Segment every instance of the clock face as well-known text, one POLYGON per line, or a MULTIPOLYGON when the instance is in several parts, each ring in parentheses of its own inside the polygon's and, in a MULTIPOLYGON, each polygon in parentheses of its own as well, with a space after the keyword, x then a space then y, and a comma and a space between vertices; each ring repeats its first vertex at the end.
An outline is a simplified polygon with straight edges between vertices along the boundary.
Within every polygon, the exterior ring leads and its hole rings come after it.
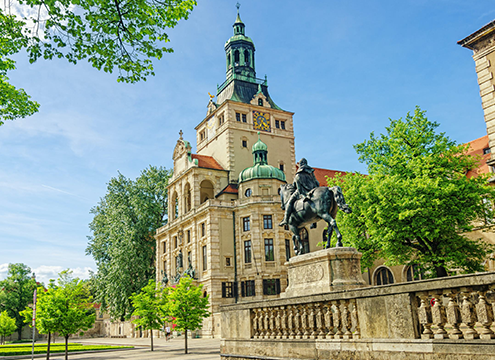
POLYGON ((253 111, 253 128, 256 130, 260 130, 270 132, 271 130, 271 126, 269 114, 257 111, 253 111))

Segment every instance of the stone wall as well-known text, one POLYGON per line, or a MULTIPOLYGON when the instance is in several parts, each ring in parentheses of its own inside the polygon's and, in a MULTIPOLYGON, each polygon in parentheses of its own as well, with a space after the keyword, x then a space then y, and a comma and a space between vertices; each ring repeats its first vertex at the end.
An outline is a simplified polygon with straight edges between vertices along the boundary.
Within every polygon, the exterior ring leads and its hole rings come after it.
POLYGON ((396 284, 333 292, 322 294, 232 305, 222 307, 222 332, 221 355, 227 359, 350 359, 418 359, 495 359, 495 335, 492 328, 495 306, 495 272, 396 284))

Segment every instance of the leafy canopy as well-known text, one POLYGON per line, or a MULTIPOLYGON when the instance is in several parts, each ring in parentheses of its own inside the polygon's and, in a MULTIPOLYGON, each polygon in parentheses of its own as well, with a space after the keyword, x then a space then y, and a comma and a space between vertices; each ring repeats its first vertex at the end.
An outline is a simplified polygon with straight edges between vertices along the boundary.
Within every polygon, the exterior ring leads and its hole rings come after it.
POLYGON ((340 184, 343 188, 347 202, 352 206, 353 214, 338 217, 339 225, 346 236, 345 240, 363 252, 363 266, 369 266, 379 257, 387 259, 390 264, 417 264, 422 272, 434 276, 446 276, 449 271, 471 272, 484 270, 482 263, 492 250, 491 246, 480 240, 469 240, 465 234, 475 229, 487 229, 492 226, 493 212, 494 188, 488 185, 486 176, 466 177, 467 170, 477 169, 480 159, 466 154, 468 146, 458 145, 444 134, 435 132, 439 125, 428 120, 424 111, 417 107, 412 116, 409 112, 405 119, 391 120, 385 134, 376 137, 372 132, 369 140, 355 146, 360 160, 368 165, 369 176, 352 174, 328 180, 329 185, 340 184))
POLYGON ((8 57, 26 48, 31 64, 40 58, 48 59, 63 58, 74 64, 85 59, 95 68, 111 73, 116 69, 119 73, 117 80, 130 83, 141 81, 154 74, 152 59, 161 59, 164 53, 173 53, 173 48, 162 46, 170 40, 165 31, 176 26, 181 19, 187 19, 197 0, 147 0, 143 1, 107 0, 66 0, 54 1, 32 0, 18 0, 18 3, 11 1, 0 3, 0 122, 28 116, 37 111, 39 107, 22 89, 17 89, 8 83, 6 72, 15 68, 15 62, 8 57), (14 12, 29 14, 21 19, 15 19, 14 12))
POLYGON ((155 277, 155 265, 156 243, 154 236, 156 229, 164 225, 166 221, 168 197, 166 188, 172 172, 164 168, 151 166, 141 172, 140 176, 135 180, 128 179, 120 173, 118 177, 110 179, 107 189, 107 193, 91 211, 94 217, 89 226, 92 233, 86 252, 93 257, 97 265, 97 273, 93 274, 92 281, 96 294, 96 300, 102 303, 102 309, 106 309, 113 318, 128 319, 134 310, 130 298, 133 293, 137 293, 155 277))
MULTIPOLYGON (((166 302, 167 292, 162 288, 161 284, 157 284, 154 280, 149 280, 148 284, 144 287, 143 287, 139 293, 134 293, 131 297, 131 301, 134 308, 135 309, 132 315, 136 317, 132 322, 139 326, 143 327, 146 330, 160 329, 162 328, 167 316, 166 311, 166 302)), ((153 351, 153 334, 151 334, 151 351, 153 351)))
POLYGON ((1 343, 3 343, 3 339, 7 336, 11 335, 14 331, 15 332, 17 328, 15 319, 9 317, 7 311, 4 311, 0 313, 0 337, 1 343))
POLYGON ((32 303, 33 299, 34 290, 36 287, 36 282, 30 268, 26 265, 21 263, 8 264, 8 270, 7 279, 0 281, 0 311, 7 311, 10 317, 15 318, 19 341, 21 337, 22 328, 25 323, 24 318, 20 313, 28 304, 32 303))

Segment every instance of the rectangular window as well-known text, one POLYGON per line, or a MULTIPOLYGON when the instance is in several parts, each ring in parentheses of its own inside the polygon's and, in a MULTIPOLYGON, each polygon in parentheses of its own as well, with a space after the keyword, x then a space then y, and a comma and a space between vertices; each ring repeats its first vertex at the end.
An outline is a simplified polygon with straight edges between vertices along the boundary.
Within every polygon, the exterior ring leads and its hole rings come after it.
POLYGON ((248 281, 241 282, 241 295, 242 297, 246 297, 255 296, 255 281, 253 280, 246 280, 248 281))
POLYGON ((206 136, 206 131, 204 130, 200 132, 200 141, 201 141, 205 140, 206 136))
POLYGON ((279 164, 279 169, 282 171, 284 171, 284 164, 279 164))
POLYGON ((274 254, 273 239, 266 239, 264 240, 265 244, 265 261, 274 261, 274 254))
POLYGON ((203 271, 207 270, 207 247, 206 245, 202 247, 203 263, 203 271))
POLYGON ((164 255, 166 252, 166 241, 162 242, 162 248, 164 255))
POLYGON ((241 114, 240 113, 236 113, 236 121, 240 122, 241 120, 241 114))
POLYGON ((272 223, 272 216, 270 215, 263 215, 263 225, 264 229, 271 229, 273 228, 272 223))
POLYGON ((177 236, 175 236, 173 237, 174 243, 174 248, 175 250, 178 246, 177 236))
POLYGON ((201 236, 204 237, 205 235, 205 223, 202 223, 201 226, 201 236))
POLYGON ((189 250, 188 255, 188 266, 192 265, 191 264, 191 253, 189 250))
POLYGON ((247 118, 246 114, 242 114, 242 122, 246 123, 247 122, 247 118))
POLYGON ((276 128, 280 128, 280 121, 279 120, 275 120, 275 126, 276 128))
POLYGON ((222 282, 222 298, 232 298, 234 297, 233 284, 235 283, 231 282, 222 282))
POLYGON ((291 249, 290 240, 288 239, 286 239, 285 242, 286 257, 286 261, 290 261, 289 260, 291 256, 291 251, 290 253, 291 249))
POLYGON ((249 231, 250 229, 250 217, 244 217, 243 220, 243 231, 249 231))
POLYGON ((246 240, 248 241, 244 241, 244 255, 245 263, 251 263, 251 240, 246 240))
POLYGON ((225 265, 226 267, 230 267, 231 265, 231 259, 230 257, 226 257, 225 260, 225 265))
POLYGON ((266 295, 275 295, 280 294, 280 279, 264 279, 263 282, 263 294, 266 295))
POLYGON ((190 243, 191 239, 191 231, 189 230, 188 229, 186 233, 187 235, 187 243, 190 243))
POLYGON ((242 146, 243 148, 247 148, 247 141, 246 140, 242 140, 242 146))
POLYGON ((281 129, 285 129, 284 130, 286 129, 285 125, 285 121, 281 121, 281 129))

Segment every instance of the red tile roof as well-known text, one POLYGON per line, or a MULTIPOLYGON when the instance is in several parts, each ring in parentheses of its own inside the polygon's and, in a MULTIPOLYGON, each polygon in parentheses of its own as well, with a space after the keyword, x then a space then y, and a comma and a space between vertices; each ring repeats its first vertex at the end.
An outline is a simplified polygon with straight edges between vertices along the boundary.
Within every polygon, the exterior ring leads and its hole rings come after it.
POLYGON ((316 178, 320 185, 321 186, 327 186, 327 182, 326 178, 327 176, 331 178, 335 177, 336 174, 339 173, 345 176, 346 172, 342 171, 331 170, 327 169, 319 168, 314 167, 314 173, 316 178))
POLYGON ((236 184, 228 184, 223 190, 218 193, 215 197, 219 197, 221 195, 225 193, 232 194, 238 194, 238 188, 236 184))
POLYGON ((468 143, 470 147, 467 153, 469 155, 476 155, 481 156, 479 167, 473 170, 467 171, 469 172, 465 175, 469 178, 478 176, 480 174, 485 174, 490 172, 488 165, 487 166, 486 161, 490 159, 491 153, 484 154, 484 149, 489 148, 488 140, 488 136, 486 135, 474 140, 468 143))
POLYGON ((213 157, 204 155, 192 154, 192 158, 198 160, 198 167, 203 168, 220 170, 224 170, 221 166, 213 157))

